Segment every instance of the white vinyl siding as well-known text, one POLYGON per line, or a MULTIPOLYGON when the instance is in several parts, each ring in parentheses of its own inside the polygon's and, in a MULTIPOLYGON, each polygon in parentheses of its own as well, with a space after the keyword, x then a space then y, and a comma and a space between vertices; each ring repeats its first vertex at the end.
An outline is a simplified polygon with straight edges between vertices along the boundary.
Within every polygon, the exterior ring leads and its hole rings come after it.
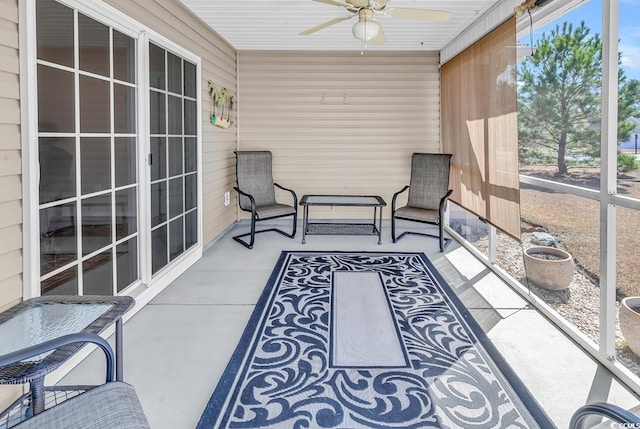
MULTIPOLYGON (((300 198, 304 194, 352 194, 381 195, 389 206, 383 211, 385 219, 389 217, 392 195, 409 182, 410 159, 412 152, 440 152, 440 91, 438 53, 434 52, 354 52, 288 52, 240 51, 238 60, 239 78, 239 120, 240 126, 239 149, 244 150, 264 149, 273 151, 274 179, 283 185, 294 189, 300 198)), ((334 209, 313 208, 310 216, 324 218, 371 217, 370 210, 334 209)))

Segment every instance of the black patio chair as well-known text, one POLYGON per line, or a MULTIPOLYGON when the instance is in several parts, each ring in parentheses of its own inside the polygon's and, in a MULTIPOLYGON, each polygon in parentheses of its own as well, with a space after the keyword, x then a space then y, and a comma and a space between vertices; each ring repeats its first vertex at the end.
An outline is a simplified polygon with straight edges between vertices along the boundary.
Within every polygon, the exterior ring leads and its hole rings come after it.
POLYGON ((392 217, 391 221, 392 231, 392 239, 394 243, 408 234, 422 235, 439 238, 440 250, 442 252, 451 239, 444 237, 443 217, 448 199, 453 191, 448 189, 449 183, 451 154, 413 153, 412 158, 410 184, 394 194, 392 201, 392 217), (435 235, 421 232, 406 231, 396 238, 396 219, 405 220, 435 225, 439 225, 439 234, 435 235), (396 202, 398 195, 408 190, 407 205, 396 209, 396 202))
MULTIPOLYGON (((0 368, 4 369, 5 376, 15 373, 17 377, 23 377, 26 367, 34 378, 42 375, 38 372, 48 373, 47 369, 36 370, 42 362, 42 355, 54 350, 79 344, 95 344, 103 351, 106 361, 106 376, 104 384, 87 386, 49 386, 41 393, 46 396, 46 408, 36 414, 33 408, 31 393, 24 394, 0 414, 0 426, 21 429, 149 429, 150 427, 134 388, 125 382, 114 380, 114 354, 108 342, 96 334, 76 333, 60 337, 0 356, 0 368)), ((15 383, 23 382, 22 378, 15 383)))
POLYGON ((631 412, 613 404, 602 402, 587 404, 580 407, 573 415, 570 421, 569 429, 587 429, 585 428, 598 429, 613 428, 617 427, 624 428, 635 428, 640 427, 640 417, 631 412), (603 416, 606 420, 598 424, 594 425, 594 421, 599 423, 603 416))
POLYGON ((251 213, 251 229, 249 233, 234 236, 233 239, 250 249, 252 248, 255 240, 255 234, 270 231, 274 231, 291 238, 295 238, 297 225, 297 209, 298 201, 297 196, 293 190, 284 187, 273 181, 272 170, 272 154, 268 151, 236 151, 236 165, 237 187, 233 187, 239 193, 239 205, 240 209, 251 213), (293 223, 291 235, 277 228, 272 228, 256 231, 256 222, 283 217, 293 216, 293 223), (276 187, 291 193, 293 200, 293 206, 276 202, 275 192, 276 187), (241 238, 251 236, 248 242, 241 238))

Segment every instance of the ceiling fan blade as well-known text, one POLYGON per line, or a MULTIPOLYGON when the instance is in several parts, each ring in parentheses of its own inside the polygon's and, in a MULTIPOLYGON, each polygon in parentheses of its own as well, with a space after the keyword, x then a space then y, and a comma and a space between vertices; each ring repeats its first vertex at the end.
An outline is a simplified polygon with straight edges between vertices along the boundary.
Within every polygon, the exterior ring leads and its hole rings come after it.
POLYGON ((352 6, 348 3, 336 0, 314 0, 312 1, 320 2, 336 6, 351 8, 352 6))
POLYGON ((333 19, 324 23, 311 28, 299 33, 299 35, 306 36, 304 35, 309 35, 330 26, 341 22, 353 18, 349 16, 350 17, 342 17, 333 19))
POLYGON ((396 18, 412 19, 442 22, 448 21, 451 17, 451 12, 444 11, 417 9, 403 8, 389 8, 384 11, 388 16, 396 18))
POLYGON ((378 35, 369 41, 368 43, 375 45, 380 45, 385 43, 386 41, 386 37, 383 31, 382 27, 380 27, 378 35))

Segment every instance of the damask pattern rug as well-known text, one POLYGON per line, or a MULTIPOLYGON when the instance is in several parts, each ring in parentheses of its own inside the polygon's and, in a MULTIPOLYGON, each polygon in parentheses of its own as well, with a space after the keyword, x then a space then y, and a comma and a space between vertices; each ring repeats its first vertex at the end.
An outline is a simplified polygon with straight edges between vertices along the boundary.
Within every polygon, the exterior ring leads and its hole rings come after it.
POLYGON ((544 428, 554 426, 487 338, 470 314, 424 254, 415 253, 283 252, 260 298, 238 346, 200 420, 198 428, 544 428))

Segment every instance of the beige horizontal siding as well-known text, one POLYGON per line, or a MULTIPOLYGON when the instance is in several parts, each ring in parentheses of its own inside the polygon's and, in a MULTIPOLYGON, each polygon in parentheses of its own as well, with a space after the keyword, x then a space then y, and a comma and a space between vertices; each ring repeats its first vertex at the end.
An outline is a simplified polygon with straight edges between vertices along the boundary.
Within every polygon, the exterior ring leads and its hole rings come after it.
MULTIPOLYGON (((21 183, 20 176, 16 174, 9 175, 0 175, 0 203, 19 200, 21 199, 21 183)), ((0 231, 0 237, 3 237, 2 231, 0 231)), ((1 248, 2 240, 0 240, 0 250, 1 248)))
POLYGON ((20 128, 19 124, 6 124, 0 123, 0 134, 3 138, 0 138, 0 151, 17 149, 21 149, 20 132, 20 128))
POLYGON ((236 210, 234 205, 224 206, 224 192, 231 189, 235 180, 235 163, 231 162, 237 143, 235 126, 228 129, 222 129, 210 124, 210 100, 207 83, 211 80, 218 86, 228 88, 234 95, 236 91, 236 52, 229 44, 177 0, 143 0, 139 1, 121 0, 107 0, 108 3, 144 25, 152 29, 178 45, 202 58, 201 79, 203 150, 203 240, 205 244, 211 241, 236 220, 236 210))
MULTIPOLYGON (((19 60, 18 0, 0 0, 0 137, 0 198, 0 311, 20 301, 23 295, 22 274, 22 202, 20 121, 19 60)), ((0 394, 0 402, 4 398, 0 394)))
MULTIPOLYGON (((19 97, 18 0, 0 0, 0 174, 0 313, 23 299, 22 260, 22 210, 21 199, 22 194, 21 175, 20 106, 19 97)), ((3 386, 0 390, 0 409, 6 409, 22 392, 21 386, 3 386)))
MULTIPOLYGON (((365 52, 364 56, 356 52, 282 52, 242 51, 239 55, 239 147, 244 150, 263 149, 272 151, 274 156, 274 178, 283 185, 293 188, 300 197, 305 194, 352 194, 381 195, 390 207, 392 194, 409 182, 410 157, 413 152, 440 152, 439 77, 438 54, 425 52, 383 53, 365 52)), ((351 218, 372 216, 372 210, 312 208, 310 216, 323 218, 351 218)), ((383 214, 388 218, 390 211, 388 207, 383 214)))

